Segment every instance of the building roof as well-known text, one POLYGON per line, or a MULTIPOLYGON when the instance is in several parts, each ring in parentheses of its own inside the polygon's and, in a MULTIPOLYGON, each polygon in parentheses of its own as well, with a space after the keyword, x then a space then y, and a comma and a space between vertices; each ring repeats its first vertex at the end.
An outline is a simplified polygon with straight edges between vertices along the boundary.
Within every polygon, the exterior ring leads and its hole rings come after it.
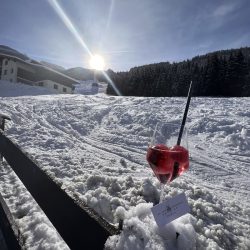
POLYGON ((32 59, 24 60, 16 56, 2 53, 0 53, 0 58, 6 58, 15 60, 27 65, 31 66, 35 71, 36 79, 36 81, 49 80, 51 80, 59 83, 66 86, 71 87, 73 86, 73 84, 79 83, 79 80, 77 80, 73 78, 55 70, 32 59))

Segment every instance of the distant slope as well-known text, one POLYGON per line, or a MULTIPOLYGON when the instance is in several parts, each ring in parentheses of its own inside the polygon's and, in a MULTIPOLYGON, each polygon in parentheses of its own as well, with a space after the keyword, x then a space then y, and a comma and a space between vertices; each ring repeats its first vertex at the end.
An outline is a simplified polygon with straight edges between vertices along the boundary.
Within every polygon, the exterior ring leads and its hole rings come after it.
POLYGON ((61 66, 51 63, 44 61, 40 61, 41 64, 46 66, 50 68, 63 73, 65 70, 65 68, 61 66))
POLYGON ((94 73, 94 71, 93 70, 80 67, 75 67, 77 68, 71 68, 67 70, 66 69, 63 73, 69 76, 79 80, 89 80, 93 79, 94 73))
MULTIPOLYGON (((132 68, 126 72, 109 72, 109 76, 123 95, 130 96, 151 96, 155 97, 166 96, 186 96, 190 81, 194 81, 194 86, 193 95, 197 96, 238 97, 245 97, 250 96, 250 47, 235 49, 218 51, 195 57, 190 60, 172 63, 166 62, 156 63, 132 68)), ((113 86, 109 85, 107 92, 109 94, 116 94, 113 86)))

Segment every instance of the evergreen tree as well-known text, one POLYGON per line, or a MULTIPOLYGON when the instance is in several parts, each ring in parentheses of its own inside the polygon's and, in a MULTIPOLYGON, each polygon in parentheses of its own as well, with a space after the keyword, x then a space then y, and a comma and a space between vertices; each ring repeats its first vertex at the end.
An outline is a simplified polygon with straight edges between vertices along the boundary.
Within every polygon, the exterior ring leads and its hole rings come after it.
MULTIPOLYGON (((179 63, 171 63, 165 62, 137 67, 132 68, 127 72, 118 72, 116 73, 111 70, 107 72, 117 88, 121 91, 123 95, 148 96, 186 96, 190 80, 193 80, 195 88, 193 93, 198 96, 249 96, 250 88, 249 82, 250 68, 250 48, 241 48, 243 49, 226 50, 195 57, 191 60, 184 61, 179 63)), ((107 91, 110 95, 115 93, 110 84, 107 91)))

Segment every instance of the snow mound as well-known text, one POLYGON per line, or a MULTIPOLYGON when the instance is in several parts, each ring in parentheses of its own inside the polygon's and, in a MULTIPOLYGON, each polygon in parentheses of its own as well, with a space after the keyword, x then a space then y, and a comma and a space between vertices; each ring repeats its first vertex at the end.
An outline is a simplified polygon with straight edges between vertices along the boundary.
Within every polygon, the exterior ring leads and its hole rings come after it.
POLYGON ((137 250, 146 249, 150 250, 179 249, 194 249, 196 242, 196 234, 192 224, 196 220, 190 215, 186 215, 165 226, 159 229, 153 220, 153 216, 150 209, 153 205, 149 203, 141 203, 136 206, 126 213, 125 214, 123 229, 120 235, 116 236, 111 236, 108 240, 105 245, 105 249, 129 250, 132 249, 137 250))

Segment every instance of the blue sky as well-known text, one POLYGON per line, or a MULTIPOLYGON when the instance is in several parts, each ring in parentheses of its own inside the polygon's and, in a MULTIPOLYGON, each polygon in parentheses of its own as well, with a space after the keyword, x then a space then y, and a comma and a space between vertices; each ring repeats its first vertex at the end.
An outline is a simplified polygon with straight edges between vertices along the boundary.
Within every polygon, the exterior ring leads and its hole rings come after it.
MULTIPOLYGON (((111 68, 116 71, 127 70, 132 67, 162 61, 179 61, 217 50, 250 46, 250 0, 229 0, 225 1, 219 0, 109 0, 56 0, 71 21, 81 38, 93 54, 100 53, 106 60, 106 68, 111 68)), ((0 43, 16 49, 34 59, 43 60, 66 67, 89 67, 89 55, 86 50, 67 27, 52 6, 53 0, 0 0, 0 43)))

